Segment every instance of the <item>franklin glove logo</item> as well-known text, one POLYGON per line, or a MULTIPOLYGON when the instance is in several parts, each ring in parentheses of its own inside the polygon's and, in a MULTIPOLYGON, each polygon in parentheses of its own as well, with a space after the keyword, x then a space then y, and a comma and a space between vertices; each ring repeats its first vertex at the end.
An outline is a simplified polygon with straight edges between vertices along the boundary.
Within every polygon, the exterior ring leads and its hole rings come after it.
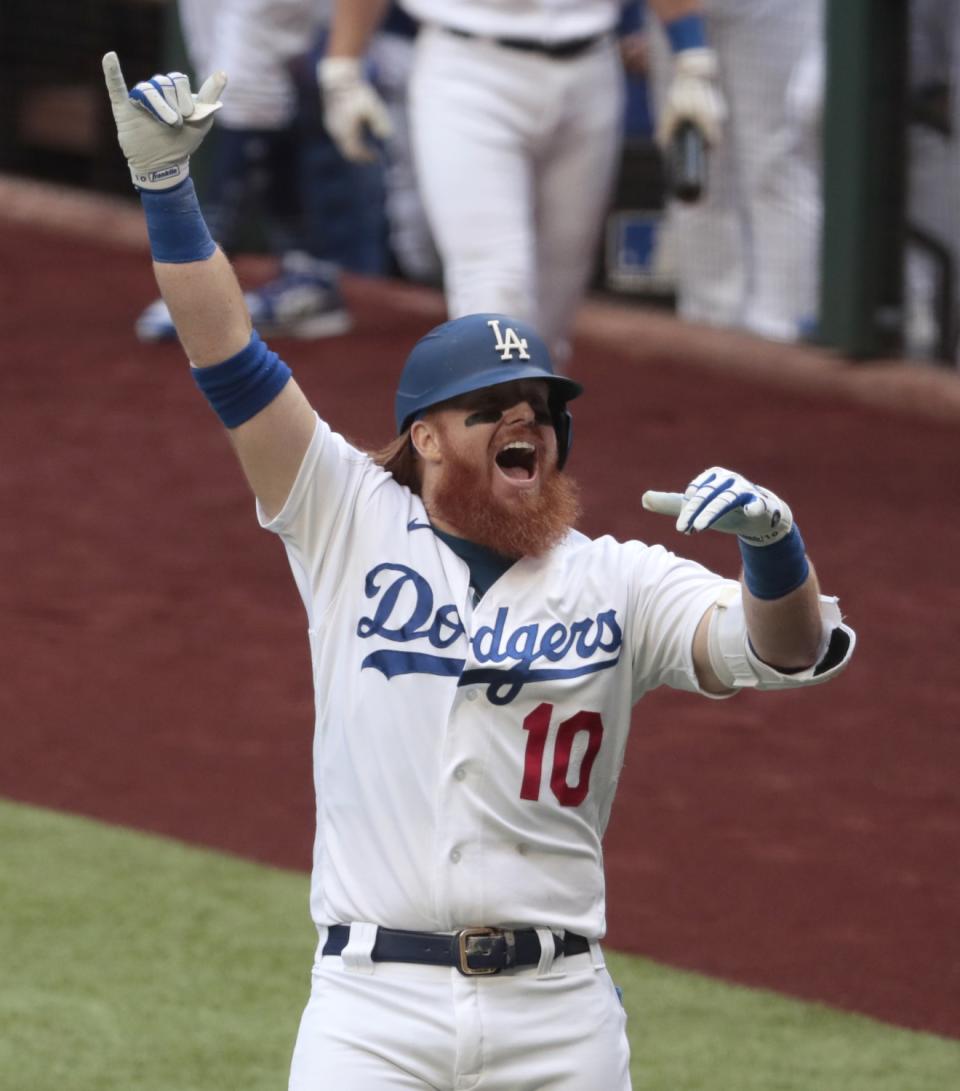
POLYGON ((520 337, 514 328, 507 326, 505 333, 501 331, 499 319, 490 319, 487 323, 494 331, 496 342, 495 348, 499 353, 502 360, 512 360, 515 350, 520 360, 530 360, 527 339, 520 337))
POLYGON ((146 179, 152 182, 157 182, 169 178, 178 176, 181 173, 179 165, 173 164, 154 171, 147 172, 146 179))

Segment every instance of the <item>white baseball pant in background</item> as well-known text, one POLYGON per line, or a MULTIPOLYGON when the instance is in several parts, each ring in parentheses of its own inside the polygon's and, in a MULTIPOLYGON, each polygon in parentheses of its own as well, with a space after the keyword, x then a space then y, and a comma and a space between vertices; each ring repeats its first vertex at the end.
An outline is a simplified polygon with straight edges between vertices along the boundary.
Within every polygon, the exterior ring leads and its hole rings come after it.
POLYGON ((414 165, 408 110, 408 91, 414 51, 414 39, 400 34, 383 32, 374 37, 369 54, 376 73, 376 84, 388 111, 393 132, 383 145, 386 200, 391 249, 403 274, 416 281, 438 282, 443 274, 422 202, 419 183, 414 165))
MULTIPOLYGON (((908 127, 908 224, 931 236, 948 249, 955 264, 955 277, 960 259, 960 3, 956 0, 910 0, 910 51, 909 72, 911 96, 936 88, 951 88, 951 101, 944 102, 945 114, 939 119, 950 127, 949 132, 928 124, 914 123, 908 127)), ((908 244, 905 267, 906 352, 910 355, 933 359, 940 352, 938 316, 935 312, 939 273, 928 252, 908 244)), ((955 281, 954 322, 960 321, 960 276, 955 281)))
POLYGON ((614 41, 603 41, 579 56, 561 59, 503 47, 491 41, 461 38, 439 27, 425 26, 418 37, 409 98, 415 162, 426 212, 444 265, 446 297, 450 318, 481 311, 501 312, 533 322, 561 361, 576 308, 592 271, 601 223, 609 200, 620 144, 624 93, 622 69, 614 41))
MULTIPOLYGON (((747 329, 778 340, 794 340, 817 314, 819 286, 819 248, 822 217, 820 130, 823 99, 823 0, 704 0, 707 36, 718 57, 719 79, 729 110, 721 142, 710 150, 707 196, 695 205, 670 204, 668 229, 676 257, 679 314, 688 320, 747 329)), ((669 73, 670 50, 657 24, 651 36, 656 101, 661 97, 669 73)))

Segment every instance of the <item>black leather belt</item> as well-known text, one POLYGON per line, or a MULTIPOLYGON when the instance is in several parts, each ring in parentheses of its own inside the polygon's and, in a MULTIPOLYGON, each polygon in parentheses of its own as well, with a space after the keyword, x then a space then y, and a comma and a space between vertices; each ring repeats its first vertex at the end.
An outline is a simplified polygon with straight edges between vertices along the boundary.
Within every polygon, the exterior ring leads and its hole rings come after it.
MULTIPOLYGON (((380 927, 371 953, 372 961, 412 963, 454 967, 467 976, 496 974, 505 969, 539 964, 541 953, 540 939, 534 929, 510 930, 484 927, 466 928, 452 934, 394 930, 380 927)), ((555 957, 589 952, 589 942, 585 937, 569 932, 560 935, 554 934, 555 957)), ((349 925, 338 924, 329 927, 327 939, 322 950, 322 955, 340 955, 348 943, 350 931, 349 925)))
POLYGON ((605 39, 607 35, 601 34, 567 40, 562 42, 548 42, 532 39, 505 38, 482 35, 460 29, 447 27, 446 30, 450 33, 463 38, 489 41, 502 47, 519 51, 537 53, 556 59, 569 59, 583 54, 605 39))

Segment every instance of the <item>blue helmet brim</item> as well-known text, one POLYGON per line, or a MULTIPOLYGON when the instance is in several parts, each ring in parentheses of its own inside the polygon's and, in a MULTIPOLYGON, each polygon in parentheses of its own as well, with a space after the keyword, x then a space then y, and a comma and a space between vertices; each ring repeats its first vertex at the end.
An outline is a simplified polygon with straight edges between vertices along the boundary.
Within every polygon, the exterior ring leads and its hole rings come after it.
POLYGON ((499 369, 490 369, 483 373, 482 382, 477 382, 477 376, 464 376, 428 393, 398 393, 396 399, 398 434, 404 431, 417 417, 431 408, 464 394, 502 384, 529 379, 546 381, 549 385, 552 402, 556 397, 563 405, 583 393, 582 385, 566 377, 545 373, 542 368, 534 366, 526 367, 511 364, 499 369), (424 405, 424 395, 434 398, 424 405), (409 409, 404 408, 409 403, 409 409))

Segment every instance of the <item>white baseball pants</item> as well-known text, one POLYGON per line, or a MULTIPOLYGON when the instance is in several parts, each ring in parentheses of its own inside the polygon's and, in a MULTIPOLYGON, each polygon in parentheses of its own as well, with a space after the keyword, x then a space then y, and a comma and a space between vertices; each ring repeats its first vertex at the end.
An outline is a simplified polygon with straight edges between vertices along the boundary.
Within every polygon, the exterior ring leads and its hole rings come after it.
POLYGON ((465 977, 452 968, 369 961, 369 945, 351 958, 320 957, 314 967, 311 996, 303 1015, 292 1062, 289 1091, 533 1091, 630 1091, 629 1050, 625 1031, 626 1015, 598 951, 553 961, 548 955, 536 966, 485 977, 465 977))
POLYGON ((485 40, 460 38, 440 28, 425 26, 418 36, 410 89, 410 115, 417 174, 428 219, 443 262, 449 317, 484 311, 500 312, 532 322, 555 352, 564 342, 596 258, 599 231, 609 200, 620 143, 624 85, 619 56, 612 42, 601 44, 578 57, 562 59, 506 48, 485 40))

